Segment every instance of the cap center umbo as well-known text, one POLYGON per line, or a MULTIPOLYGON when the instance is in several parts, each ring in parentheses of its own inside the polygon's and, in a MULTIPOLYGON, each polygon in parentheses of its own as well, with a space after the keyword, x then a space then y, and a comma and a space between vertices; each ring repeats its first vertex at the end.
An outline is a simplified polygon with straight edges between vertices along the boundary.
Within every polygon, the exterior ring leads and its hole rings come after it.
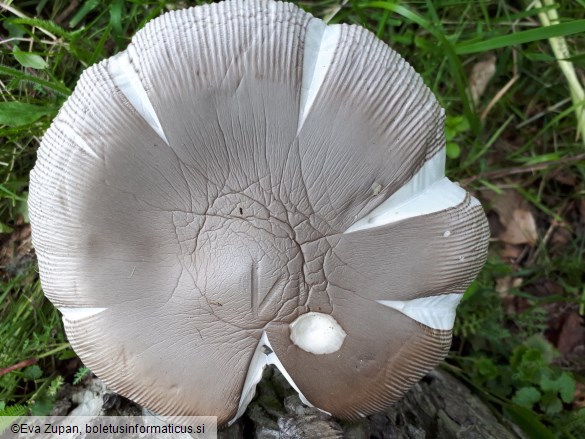
MULTIPOLYGON (((252 214, 245 218, 209 215, 205 219, 198 236, 198 244, 192 256, 196 273, 201 273, 195 279, 197 289, 203 294, 213 313, 218 318, 231 324, 245 328, 260 328, 275 320, 288 322, 294 317, 294 311, 306 301, 306 296, 303 278, 303 258, 300 248, 278 222, 268 219, 255 218, 252 214)), ((237 214, 242 208, 236 207, 237 214)))

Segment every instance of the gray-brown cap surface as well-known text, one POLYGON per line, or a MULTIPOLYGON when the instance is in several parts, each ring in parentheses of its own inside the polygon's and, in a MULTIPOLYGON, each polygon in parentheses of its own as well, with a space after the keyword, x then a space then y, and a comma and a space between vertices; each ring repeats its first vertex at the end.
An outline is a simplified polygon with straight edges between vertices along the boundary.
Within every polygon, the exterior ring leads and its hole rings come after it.
POLYGON ((237 0, 172 12, 155 19, 136 34, 127 50, 86 70, 43 139, 31 177, 29 207, 44 294, 62 311, 67 337, 85 364, 116 391, 160 414, 180 416, 217 415, 220 426, 241 415, 266 364, 276 364, 307 402, 335 415, 351 419, 372 413, 393 402, 442 359, 449 349, 455 306, 485 260, 488 227, 480 204, 444 176, 443 111, 421 79, 400 56, 360 26, 328 25, 288 3, 237 0))

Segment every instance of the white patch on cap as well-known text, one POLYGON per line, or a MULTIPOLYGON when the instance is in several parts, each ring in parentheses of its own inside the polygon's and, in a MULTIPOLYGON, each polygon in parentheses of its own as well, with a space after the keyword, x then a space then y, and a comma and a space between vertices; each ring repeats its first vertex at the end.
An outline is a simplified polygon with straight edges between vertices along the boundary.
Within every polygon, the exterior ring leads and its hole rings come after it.
POLYGON ((141 82, 139 77, 131 63, 128 51, 135 50, 131 44, 126 50, 110 58, 107 63, 107 68, 111 76, 114 83, 126 97, 131 104, 144 119, 157 133, 164 141, 167 145, 169 144, 161 125, 150 100, 141 82))
POLYGON ((298 126, 299 131, 303 124, 321 86, 325 78, 327 72, 333 61, 333 56, 338 45, 341 33, 341 29, 340 25, 334 25, 328 26, 320 20, 314 19, 309 24, 305 36, 304 55, 298 126))
POLYGON ((465 200, 467 192, 458 185, 444 177, 445 153, 444 148, 425 163, 419 171, 402 187, 370 213, 357 221, 344 232, 347 233, 385 225, 409 218, 441 211, 457 206, 465 200))
POLYGON ((383 305, 397 310, 416 321, 434 329, 449 330, 453 328, 455 317, 456 309, 463 295, 458 293, 424 297, 411 300, 401 301, 378 300, 377 302, 383 305))
POLYGON ((67 320, 69 322, 77 322, 88 318, 98 314, 106 310, 108 308, 59 308, 59 310, 63 316, 63 320, 67 320))
POLYGON ((327 314, 313 312, 309 312, 298 317, 290 326, 290 337, 294 344, 305 351, 316 355, 329 354, 337 351, 341 347, 346 336, 346 333, 332 316, 327 314))
POLYGON ((79 134, 78 135, 78 130, 71 126, 71 124, 63 118, 56 118, 52 124, 61 131, 65 136, 65 138, 69 139, 78 147, 87 153, 94 158, 101 160, 101 159, 97 152, 89 146, 89 144, 85 138, 79 134))
MULTIPOLYGON (((286 379, 291 386, 297 391, 302 402, 308 406, 314 407, 306 398, 288 373, 272 348, 267 336, 266 332, 263 332, 252 358, 248 370, 241 394, 237 413, 227 424, 231 426, 245 411, 255 394, 255 388, 261 379, 264 368, 268 365, 274 365, 286 379)), ((321 411, 329 415, 331 414, 322 410, 321 411)))

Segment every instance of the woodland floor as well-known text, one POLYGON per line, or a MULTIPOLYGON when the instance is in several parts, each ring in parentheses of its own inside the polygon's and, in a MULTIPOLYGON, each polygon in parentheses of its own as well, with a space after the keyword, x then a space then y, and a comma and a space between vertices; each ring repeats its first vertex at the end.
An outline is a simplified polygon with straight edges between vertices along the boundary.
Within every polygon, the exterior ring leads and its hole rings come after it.
MULTIPOLYGON (((583 86, 585 75, 585 0, 549 2, 481 0, 469 1, 357 1, 323 0, 298 4, 318 17, 365 26, 403 55, 418 71, 446 109, 447 175, 480 199, 488 215, 491 232, 489 259, 477 280, 470 286, 459 308, 452 351, 441 367, 464 383, 501 419, 515 422, 529 438, 585 438, 585 126, 583 86), (552 49, 550 37, 563 37, 562 50, 562 57, 552 49)), ((72 89, 84 68, 125 48, 133 34, 150 19, 166 11, 191 5, 187 2, 159 1, 54 1, 0 1, 0 343, 0 415, 50 412, 62 387, 80 382, 90 374, 71 350, 64 335, 58 313, 43 296, 38 277, 27 212, 28 177, 41 136, 72 89)))

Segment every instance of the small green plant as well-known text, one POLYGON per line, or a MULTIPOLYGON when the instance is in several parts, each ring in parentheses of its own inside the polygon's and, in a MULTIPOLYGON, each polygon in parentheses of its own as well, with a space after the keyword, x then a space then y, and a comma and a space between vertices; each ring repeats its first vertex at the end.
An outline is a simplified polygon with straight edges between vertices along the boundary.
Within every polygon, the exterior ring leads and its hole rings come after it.
POLYGON ((459 157, 461 153, 461 148, 457 141, 459 135, 470 130, 470 124, 464 116, 447 116, 445 122, 446 151, 447 156, 452 159, 460 158, 459 157))
MULTIPOLYGON (((573 375, 553 365, 553 361, 559 354, 543 336, 546 325, 547 313, 533 297, 534 304, 521 312, 506 310, 500 294, 495 290, 496 279, 510 275, 511 267, 496 258, 490 258, 486 264, 486 268, 465 294, 459 309, 458 319, 454 329, 461 355, 453 354, 451 358, 457 365, 462 374, 475 386, 481 389, 487 400, 502 407, 505 414, 524 428, 529 437, 553 437, 551 430, 563 431, 563 437, 573 438, 570 432, 563 424, 566 415, 562 409, 573 401, 576 383, 573 375), (533 432, 530 425, 537 425, 533 432)), ((571 417, 571 431, 585 426, 583 416, 571 417)), ((526 299, 526 294, 513 288, 507 294, 511 297, 517 294, 526 299)))
POLYGON ((575 390, 575 381, 571 375, 551 365, 553 359, 556 353, 550 343, 538 336, 533 336, 522 344, 514 348, 509 360, 503 358, 497 362, 484 355, 472 355, 464 359, 462 363, 472 382, 481 387, 491 394, 503 400, 509 400, 517 405, 549 415, 556 415, 562 411, 563 403, 567 404, 572 401, 575 390))
POLYGON ((0 417, 17 417, 26 415, 27 411, 28 411, 26 406, 22 405, 14 405, 6 407, 5 407, 3 402, 1 403, 0 404, 0 417))
POLYGON ((86 367, 80 367, 74 376, 73 383, 75 385, 79 384, 90 372, 90 371, 91 370, 86 367))
POLYGON ((34 266, 30 265, 20 268, 20 274, 7 281, 0 280, 0 338, 0 369, 4 369, 6 373, 0 374, 0 404, 6 412, 17 410, 19 414, 23 406, 29 414, 49 414, 58 390, 65 380, 56 371, 56 361, 72 357, 72 353, 63 333, 59 314, 43 295, 34 266))
POLYGON ((575 411, 562 413, 559 417, 560 419, 559 423, 562 427, 563 431, 572 438, 581 438, 585 437, 585 408, 583 408, 575 411))
POLYGON ((510 362, 512 374, 512 383, 516 389, 512 401, 521 406, 531 409, 537 405, 541 412, 551 415, 561 413, 564 403, 570 403, 573 399, 575 388, 575 382, 571 375, 556 368, 552 368, 550 364, 556 354, 550 344, 541 338, 533 337, 514 349, 510 362))
POLYGON ((23 405, 15 405, 6 407, 3 402, 0 402, 0 436, 11 425, 16 418, 26 415, 28 411, 27 407, 23 405))

